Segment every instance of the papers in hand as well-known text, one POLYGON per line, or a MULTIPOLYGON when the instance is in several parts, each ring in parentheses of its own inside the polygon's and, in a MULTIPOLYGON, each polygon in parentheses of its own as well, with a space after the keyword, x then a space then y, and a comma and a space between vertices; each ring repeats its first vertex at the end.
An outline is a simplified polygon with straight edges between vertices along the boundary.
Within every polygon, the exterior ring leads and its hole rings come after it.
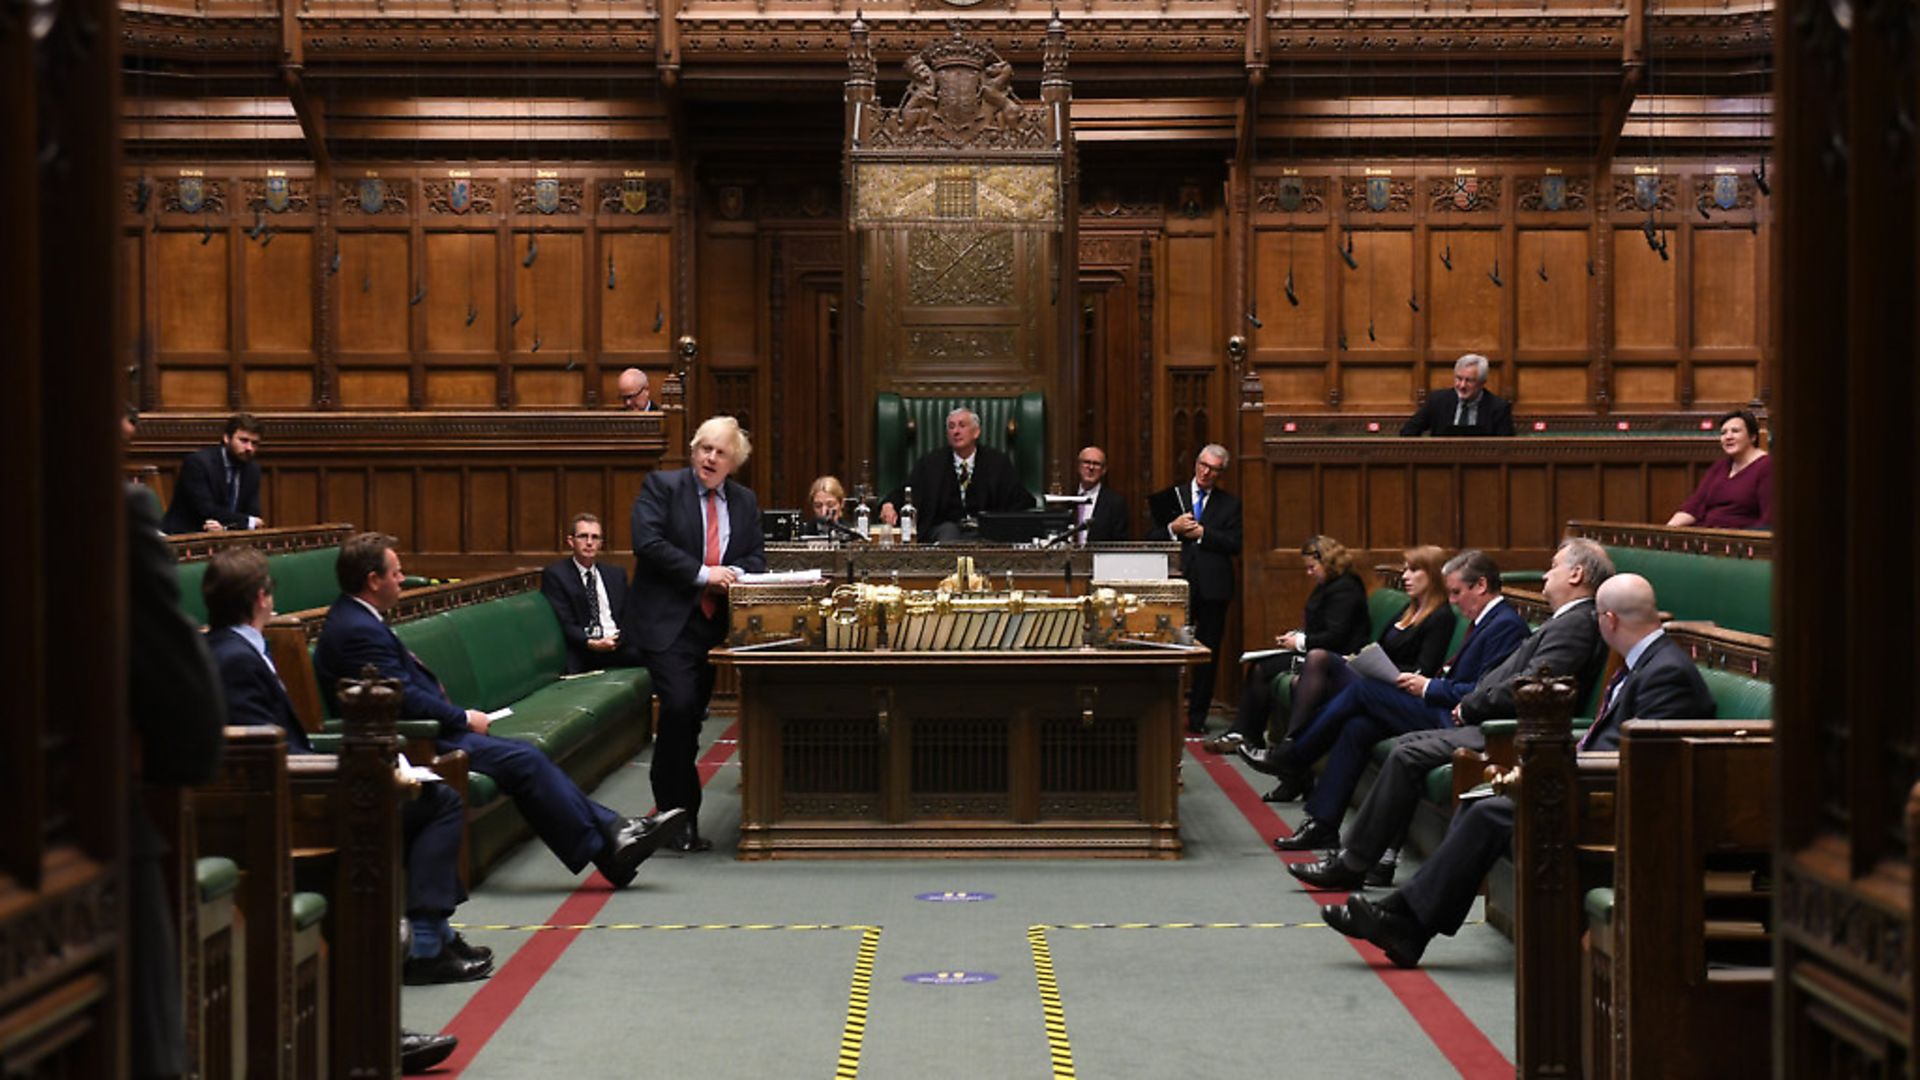
POLYGON ((738 583, 750 585, 783 584, 809 584, 818 582, 823 580, 822 570, 813 569, 756 573, 743 573, 738 576, 738 583))
POLYGON ((1378 643, 1370 643, 1358 654, 1348 662, 1355 672, 1365 677, 1388 683, 1395 683, 1401 673, 1378 643))
POLYGON ((1297 651, 1287 648, 1277 648, 1272 648, 1246 651, 1242 653, 1240 659, 1242 664, 1255 663, 1274 657, 1295 653, 1297 651))
POLYGON ((1475 786, 1457 797, 1457 801, 1463 803, 1488 798, 1499 793, 1490 781, 1475 786))
POLYGON ((1082 494, 1046 494, 1042 498, 1047 505, 1078 505, 1087 504, 1093 502, 1093 496, 1082 494))
POLYGON ((413 783, 424 783, 442 781, 442 777, 432 769, 416 765, 407 760, 403 755, 397 758, 396 771, 402 780, 413 783))
POLYGON ((510 707, 504 707, 486 714, 489 723, 496 722, 512 715, 514 710, 510 707))

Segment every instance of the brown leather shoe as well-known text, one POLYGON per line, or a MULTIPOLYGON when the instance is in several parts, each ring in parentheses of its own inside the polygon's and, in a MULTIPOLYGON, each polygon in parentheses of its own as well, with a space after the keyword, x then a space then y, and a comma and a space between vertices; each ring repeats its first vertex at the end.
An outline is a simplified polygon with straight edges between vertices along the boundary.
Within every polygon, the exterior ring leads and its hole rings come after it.
POLYGON ((1201 744, 1202 749, 1210 753, 1223 755, 1232 754, 1246 741, 1244 736, 1238 732, 1228 731, 1205 740, 1201 744))

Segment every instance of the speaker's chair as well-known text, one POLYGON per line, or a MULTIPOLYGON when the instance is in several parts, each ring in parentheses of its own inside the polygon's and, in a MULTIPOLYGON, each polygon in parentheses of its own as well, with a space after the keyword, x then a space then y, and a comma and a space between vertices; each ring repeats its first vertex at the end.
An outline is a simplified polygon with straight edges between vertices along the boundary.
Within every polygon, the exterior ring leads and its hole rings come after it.
POLYGON ((888 391, 877 394, 875 434, 875 478, 880 498, 904 483, 914 464, 929 451, 946 444, 945 418, 953 409, 965 406, 980 415, 982 430, 981 442, 1009 454, 1022 485, 1032 494, 1045 491, 1047 467, 1044 398, 1039 392, 1027 392, 1014 397, 951 396, 907 398, 888 391))

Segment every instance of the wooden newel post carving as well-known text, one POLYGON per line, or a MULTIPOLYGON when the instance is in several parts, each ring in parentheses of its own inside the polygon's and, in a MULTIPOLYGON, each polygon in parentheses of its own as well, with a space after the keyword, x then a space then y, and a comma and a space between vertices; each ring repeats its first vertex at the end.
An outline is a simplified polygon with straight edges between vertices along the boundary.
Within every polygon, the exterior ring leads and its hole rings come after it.
POLYGON ((367 665, 358 679, 340 679, 338 697, 344 719, 344 736, 339 757, 339 785, 345 796, 337 822, 341 887, 329 901, 336 907, 335 928, 375 928, 361 940, 333 942, 332 1015, 337 1028, 332 1069, 337 1077, 389 1077, 398 1075, 401 964, 399 924, 403 911, 400 821, 401 797, 394 769, 398 744, 396 722, 402 698, 400 684, 367 665), (377 1018, 377 1022, 358 1022, 355 1018, 377 1018))
POLYGON ((1512 792, 1516 808, 1513 848, 1519 880, 1516 884, 1516 1000, 1523 1003, 1517 1014, 1518 1075, 1523 1078, 1575 1076, 1579 1070, 1579 948, 1580 880, 1575 858, 1575 799, 1577 787, 1571 720, 1577 690, 1575 680, 1542 671, 1514 680, 1518 722, 1516 746, 1520 777, 1512 792))

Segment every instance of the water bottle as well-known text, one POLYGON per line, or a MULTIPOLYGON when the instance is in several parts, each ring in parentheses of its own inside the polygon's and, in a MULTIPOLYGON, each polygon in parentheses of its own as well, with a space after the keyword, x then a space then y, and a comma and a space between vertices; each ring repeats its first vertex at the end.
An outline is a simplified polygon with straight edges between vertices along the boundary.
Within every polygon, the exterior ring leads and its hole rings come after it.
POLYGON ((855 529, 862 539, 870 538, 871 515, 870 510, 865 502, 860 502, 857 508, 855 529))
POLYGON ((916 536, 916 522, 917 512, 913 502, 912 486, 906 486, 905 491, 904 505, 899 515, 900 539, 901 544, 911 544, 915 542, 916 536))

